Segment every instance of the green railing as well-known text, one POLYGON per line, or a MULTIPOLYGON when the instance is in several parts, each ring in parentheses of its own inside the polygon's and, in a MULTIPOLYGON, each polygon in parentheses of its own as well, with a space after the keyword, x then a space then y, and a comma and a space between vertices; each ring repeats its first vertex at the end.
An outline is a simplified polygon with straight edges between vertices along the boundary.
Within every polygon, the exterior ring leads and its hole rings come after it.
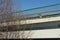
POLYGON ((21 20, 30 19, 42 18, 46 18, 49 17, 50 18, 51 17, 60 16, 60 3, 56 3, 58 4, 54 4, 46 6, 45 6, 34 8, 21 11, 18 11, 13 13, 13 17, 10 19, 3 19, 5 20, 0 19, 0 22, 2 22, 6 21, 4 22, 11 21, 21 20), (49 11, 48 12, 48 10, 49 10, 49 11), (58 14, 57 15, 57 13, 58 13, 58 14))

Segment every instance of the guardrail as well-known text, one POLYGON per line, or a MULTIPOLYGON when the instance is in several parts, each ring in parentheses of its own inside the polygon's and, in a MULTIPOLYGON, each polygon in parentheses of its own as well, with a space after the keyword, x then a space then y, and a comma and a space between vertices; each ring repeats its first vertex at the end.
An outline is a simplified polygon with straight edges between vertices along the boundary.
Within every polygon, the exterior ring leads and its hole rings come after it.
MULTIPOLYGON (((6 19, 6 18, 3 20, 0 18, 0 22, 9 22, 9 21, 16 21, 17 20, 35 19, 35 18, 46 18, 46 17, 60 16, 60 11, 59 8, 57 6, 60 6, 60 3, 57 3, 57 4, 52 4, 53 5, 43 6, 43 7, 37 7, 37 8, 27 9, 27 10, 23 10, 23 11, 17 11, 17 12, 13 12, 13 17, 11 19, 6 19), (44 8, 49 9, 50 11, 46 11, 46 10, 44 10, 44 8), (54 8, 54 9, 49 9, 49 8, 54 8), (58 14, 53 14, 53 13, 58 13, 58 14), (42 8, 44 11, 41 11, 42 8), (51 13, 50 15, 49 13, 51 13), (55 7, 55 8, 54 7, 55 7), (25 13, 26 13, 26 14, 25 13)), ((0 15, 1 16, 1 15, 0 15)))

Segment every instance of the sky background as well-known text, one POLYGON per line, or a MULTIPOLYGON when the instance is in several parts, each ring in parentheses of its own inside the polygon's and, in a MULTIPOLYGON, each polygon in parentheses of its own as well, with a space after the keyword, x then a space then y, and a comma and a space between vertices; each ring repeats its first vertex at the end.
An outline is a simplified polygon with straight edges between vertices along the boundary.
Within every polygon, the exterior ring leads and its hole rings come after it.
POLYGON ((44 6, 51 4, 58 3, 60 2, 60 0, 14 0, 14 5, 17 10, 21 9, 22 10, 33 8, 37 7, 44 6))
MULTIPOLYGON (((45 6, 52 4, 60 3, 60 0, 14 0, 14 8, 15 12, 17 9, 17 11, 22 10, 31 9, 29 8, 34 8, 38 7, 45 6)), ((55 9, 55 8, 59 9, 60 7, 60 6, 58 6, 54 7, 45 9, 43 9, 44 11, 48 9, 53 9, 51 8, 55 9)))

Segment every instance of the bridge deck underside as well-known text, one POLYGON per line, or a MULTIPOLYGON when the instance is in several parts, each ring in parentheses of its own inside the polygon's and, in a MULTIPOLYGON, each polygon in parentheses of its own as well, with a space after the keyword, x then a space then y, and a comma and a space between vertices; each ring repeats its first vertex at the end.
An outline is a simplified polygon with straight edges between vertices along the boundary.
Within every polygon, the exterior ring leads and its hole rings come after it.
POLYGON ((8 26, 0 27, 1 28, 0 31, 4 32, 2 31, 6 32, 11 31, 16 31, 29 30, 36 30, 41 29, 39 30, 46 29, 59 28, 60 26, 60 21, 53 21, 55 22, 50 22, 40 23, 30 24, 20 25, 16 26, 18 25, 8 26))

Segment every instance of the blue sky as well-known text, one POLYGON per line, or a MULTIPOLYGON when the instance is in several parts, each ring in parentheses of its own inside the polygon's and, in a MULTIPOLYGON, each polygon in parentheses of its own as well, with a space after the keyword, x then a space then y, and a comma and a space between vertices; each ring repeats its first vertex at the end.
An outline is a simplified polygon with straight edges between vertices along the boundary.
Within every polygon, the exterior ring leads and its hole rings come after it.
MULTIPOLYGON (((60 0, 14 0, 14 8, 15 12, 17 9, 17 11, 22 10, 31 9, 29 8, 34 8, 38 7, 45 6, 52 4, 60 3, 60 0)), ((46 11, 52 9, 60 9, 60 6, 56 6, 56 7, 49 8, 45 9, 47 8, 40 10, 37 10, 38 11, 39 11, 39 12, 43 10, 44 11, 46 11)), ((31 13, 35 12, 36 14, 36 10, 34 11, 24 12, 25 13, 31 13)))
POLYGON ((60 0, 14 0, 15 8, 15 9, 20 10, 20 9, 23 10, 33 8, 41 6, 49 5, 50 4, 59 3, 60 1, 60 0))

